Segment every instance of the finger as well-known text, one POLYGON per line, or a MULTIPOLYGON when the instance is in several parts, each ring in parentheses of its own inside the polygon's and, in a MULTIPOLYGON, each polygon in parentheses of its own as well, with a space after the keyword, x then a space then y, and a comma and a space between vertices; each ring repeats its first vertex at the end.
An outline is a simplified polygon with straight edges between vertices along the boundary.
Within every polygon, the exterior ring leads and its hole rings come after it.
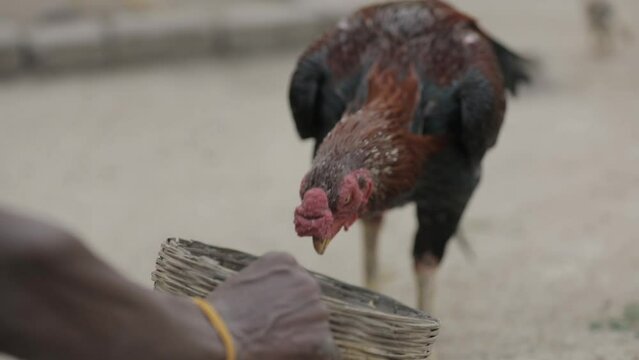
POLYGON ((309 282, 309 280, 303 277, 307 273, 296 261, 291 255, 281 252, 270 252, 254 261, 235 275, 231 277, 218 287, 217 291, 243 283, 247 284, 257 281, 265 281, 271 283, 283 283, 289 288, 299 284, 309 282))
POLYGON ((238 275, 242 277, 249 276, 246 274, 260 274, 265 275, 271 272, 285 270, 289 271, 302 269, 291 255, 281 252, 269 252, 251 263, 241 271, 238 275))
POLYGON ((295 258, 291 255, 287 253, 283 252, 268 252, 258 259, 255 263, 276 263, 285 264, 293 266, 297 266, 298 264, 295 258))

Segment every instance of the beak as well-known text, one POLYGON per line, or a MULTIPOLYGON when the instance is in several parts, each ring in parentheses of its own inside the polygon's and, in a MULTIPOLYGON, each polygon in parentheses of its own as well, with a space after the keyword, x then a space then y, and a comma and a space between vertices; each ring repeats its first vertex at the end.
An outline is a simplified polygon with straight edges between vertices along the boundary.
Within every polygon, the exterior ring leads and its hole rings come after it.
POLYGON ((332 239, 324 239, 317 237, 313 236, 313 245, 315 250, 319 255, 323 255, 328 245, 332 239))

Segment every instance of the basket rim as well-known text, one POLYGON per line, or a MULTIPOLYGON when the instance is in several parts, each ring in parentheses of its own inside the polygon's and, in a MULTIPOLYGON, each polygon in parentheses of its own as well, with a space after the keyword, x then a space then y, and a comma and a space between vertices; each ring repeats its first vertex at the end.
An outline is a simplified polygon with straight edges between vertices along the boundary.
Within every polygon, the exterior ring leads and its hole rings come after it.
MULTIPOLYGON (((322 297, 330 302, 338 303, 354 315, 372 315, 377 314, 389 321, 410 323, 411 327, 418 326, 426 329, 439 328, 439 321, 425 312, 411 307, 389 296, 358 286, 346 283, 326 275, 306 269, 319 283, 322 289, 322 297), (370 298, 371 302, 364 303, 351 294, 360 294, 364 298, 370 298), (346 296, 344 298, 336 297, 338 295, 346 296)), ((216 261, 220 266, 237 272, 259 257, 239 250, 208 244, 201 241, 176 237, 170 237, 162 244, 162 248, 171 247, 179 248, 189 252, 193 258, 203 258, 216 261), (227 256, 223 257, 216 253, 222 253, 227 256)), ((161 261, 162 253, 161 252, 157 261, 161 261)))

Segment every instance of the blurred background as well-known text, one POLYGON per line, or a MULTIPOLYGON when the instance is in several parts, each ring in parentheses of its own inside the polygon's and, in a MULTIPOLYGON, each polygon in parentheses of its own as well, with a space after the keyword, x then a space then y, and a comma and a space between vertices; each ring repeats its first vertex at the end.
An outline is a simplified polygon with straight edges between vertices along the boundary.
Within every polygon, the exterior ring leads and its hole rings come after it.
MULTIPOLYGON (((339 236, 323 257, 316 256, 309 239, 297 239, 291 220, 301 178, 310 165, 311 143, 298 140, 288 108, 286 88, 298 54, 322 31, 367 0, 0 0, 0 204, 55 220, 77 232, 93 250, 132 280, 151 288, 150 274, 162 241, 174 235, 259 254, 272 250, 289 251, 306 267, 354 284, 362 284, 360 227, 339 236)), ((466 258, 457 243, 451 243, 438 282, 437 314, 443 326, 436 346, 442 359, 547 359, 638 360, 639 356, 639 80, 639 1, 614 0, 612 47, 602 50, 588 24, 584 0, 451 0, 453 4, 476 17, 484 28, 515 50, 537 59, 541 64, 535 84, 511 100, 499 143, 484 161, 485 175, 462 223, 476 257, 466 258)), ((416 226, 412 205, 390 213, 382 235, 380 250, 383 292, 412 306, 414 291, 410 251, 416 226)))

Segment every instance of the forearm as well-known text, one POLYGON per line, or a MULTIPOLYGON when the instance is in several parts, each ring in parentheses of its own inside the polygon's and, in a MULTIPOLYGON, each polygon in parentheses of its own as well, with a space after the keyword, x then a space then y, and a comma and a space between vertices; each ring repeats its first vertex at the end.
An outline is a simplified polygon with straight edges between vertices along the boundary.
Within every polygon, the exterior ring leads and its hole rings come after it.
MULTIPOLYGON (((129 282, 92 254, 73 236, 57 227, 0 209, 0 352, 10 353, 23 359, 72 360, 80 359, 105 360, 117 359, 156 360, 205 360, 226 359, 226 352, 216 332, 202 312, 190 299, 166 295, 143 289, 129 282)), ((298 359, 319 360, 334 358, 337 354, 328 323, 328 312, 321 302, 319 284, 288 254, 267 254, 224 283, 209 297, 231 332, 239 360, 255 359, 268 360, 298 359)))
POLYGON ((161 294, 140 288, 123 278, 80 245, 72 246, 68 251, 52 253, 52 258, 42 257, 35 261, 28 256, 3 262, 0 266, 0 286, 2 293, 0 300, 0 352, 8 352, 25 359, 155 359, 224 359, 225 351, 215 332, 191 300, 161 294))

